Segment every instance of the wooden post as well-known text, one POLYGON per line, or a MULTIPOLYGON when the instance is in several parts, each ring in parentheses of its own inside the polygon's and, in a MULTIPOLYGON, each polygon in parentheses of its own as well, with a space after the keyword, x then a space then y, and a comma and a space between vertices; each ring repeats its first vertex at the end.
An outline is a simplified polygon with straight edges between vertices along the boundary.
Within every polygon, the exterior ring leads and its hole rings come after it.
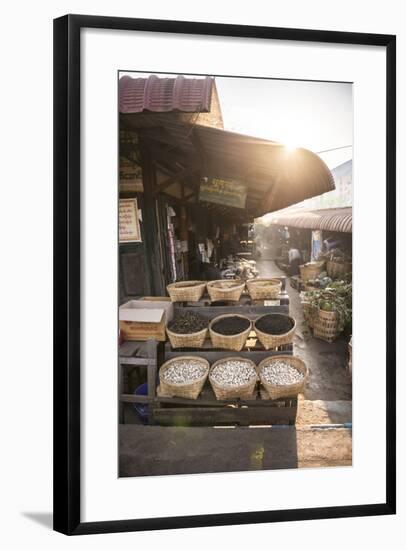
MULTIPOLYGON (((188 226, 187 211, 185 203, 185 186, 183 181, 181 184, 181 201, 182 199, 180 210, 180 239, 183 247, 184 242, 188 247, 188 226)), ((188 251, 182 251, 182 260, 185 279, 188 279, 189 266, 188 265, 188 251)))
POLYGON ((140 146, 144 193, 143 225, 144 225, 146 260, 150 266, 150 272, 152 275, 152 294, 158 296, 165 296, 165 286, 162 272, 163 264, 159 249, 159 242, 158 229, 156 217, 156 169, 152 159, 150 149, 144 140, 140 139, 140 146))
POLYGON ((149 339, 147 342, 147 355, 149 359, 147 369, 148 400, 149 404, 149 424, 154 424, 154 420, 153 411, 155 406, 156 392, 157 370, 157 362, 158 356, 157 341, 153 339, 149 339))
POLYGON ((125 391, 123 377, 123 369, 119 356, 119 361, 118 368, 119 366, 118 379, 118 408, 119 424, 124 424, 125 422, 124 411, 124 405, 122 401, 121 400, 121 396, 125 391))

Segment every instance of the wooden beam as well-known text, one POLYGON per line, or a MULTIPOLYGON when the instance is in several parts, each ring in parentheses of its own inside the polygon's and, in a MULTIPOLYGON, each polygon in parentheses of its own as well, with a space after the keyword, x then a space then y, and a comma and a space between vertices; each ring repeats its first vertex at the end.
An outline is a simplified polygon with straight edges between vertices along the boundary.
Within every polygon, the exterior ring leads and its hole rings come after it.
POLYGON ((191 193, 187 194, 184 196, 184 200, 185 202, 189 200, 191 198, 197 195, 198 193, 198 189, 194 189, 191 193))
POLYGON ((164 128, 155 128, 155 133, 151 133, 143 131, 142 135, 150 148, 154 161, 157 160, 168 161, 173 164, 178 163, 189 165, 193 164, 199 161, 199 157, 198 154, 193 152, 193 150, 189 151, 184 150, 181 145, 173 142, 173 137, 168 134, 168 139, 171 139, 171 142, 161 140, 162 132, 164 132, 164 128))
POLYGON ((194 129, 190 134, 189 138, 191 142, 195 148, 201 160, 203 166, 207 168, 208 164, 208 160, 207 155, 200 138, 198 134, 194 129))
POLYGON ((190 165, 192 161, 196 161, 198 159, 196 157, 192 157, 189 155, 185 154, 181 151, 163 148, 164 147, 157 146, 156 142, 150 141, 148 142, 151 143, 151 151, 153 158, 156 163, 160 161, 170 163, 171 165, 176 164, 190 165))
POLYGON ((179 182, 193 174, 199 171, 199 168, 195 167, 188 167, 182 170, 171 176, 156 186, 156 192, 158 193, 164 190, 168 187, 174 183, 179 182))
POLYGON ((156 169, 155 165, 152 161, 150 150, 147 145, 140 139, 141 164, 143 177, 144 191, 143 197, 144 201, 143 216, 143 220, 145 240, 144 246, 146 261, 151 279, 153 291, 152 295, 163 296, 165 291, 165 287, 162 269, 162 260, 159 248, 158 228, 156 214, 156 169))
POLYGON ((296 420, 297 407, 252 407, 242 408, 218 407, 186 408, 175 408, 168 408, 154 409, 154 418, 157 424, 162 425, 189 426, 209 426, 222 424, 253 425, 257 424, 268 425, 279 424, 294 425, 296 420))

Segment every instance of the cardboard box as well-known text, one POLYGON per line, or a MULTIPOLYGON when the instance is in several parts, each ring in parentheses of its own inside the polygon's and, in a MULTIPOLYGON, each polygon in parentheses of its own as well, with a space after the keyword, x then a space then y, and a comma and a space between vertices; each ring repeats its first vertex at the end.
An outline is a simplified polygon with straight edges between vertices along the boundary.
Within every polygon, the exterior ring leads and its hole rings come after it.
POLYGON ((119 320, 120 334, 124 340, 133 340, 144 341, 153 338, 159 341, 166 341, 165 325, 173 318, 173 303, 166 301, 150 301, 144 300, 131 300, 119 307, 119 320))

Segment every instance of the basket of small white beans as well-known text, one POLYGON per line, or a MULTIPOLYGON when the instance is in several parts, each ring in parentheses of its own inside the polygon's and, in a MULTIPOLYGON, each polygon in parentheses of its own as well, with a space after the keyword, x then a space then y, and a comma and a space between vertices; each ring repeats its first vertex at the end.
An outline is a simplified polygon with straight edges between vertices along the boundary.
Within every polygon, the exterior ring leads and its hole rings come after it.
POLYGON ((251 360, 240 357, 229 357, 217 361, 211 366, 209 374, 209 379, 214 392, 218 400, 235 399, 233 398, 248 399, 252 398, 258 378, 255 363, 251 360))
POLYGON ((161 396, 178 397, 193 399, 197 399, 203 387, 208 375, 210 365, 208 361, 203 358, 194 356, 182 356, 168 360, 162 365, 159 371, 160 386, 159 393, 161 396))
POLYGON ((266 358, 259 363, 258 369, 260 380, 263 386, 271 399, 277 399, 285 397, 295 397, 304 390, 308 377, 308 369, 305 363, 299 357, 284 355, 279 355, 266 358))

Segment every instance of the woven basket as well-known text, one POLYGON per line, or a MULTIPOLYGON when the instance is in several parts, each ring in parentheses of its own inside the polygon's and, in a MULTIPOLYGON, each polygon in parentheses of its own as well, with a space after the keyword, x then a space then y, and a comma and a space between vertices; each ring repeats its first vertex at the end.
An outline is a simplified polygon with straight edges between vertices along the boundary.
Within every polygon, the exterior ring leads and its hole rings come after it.
POLYGON ((207 283, 207 290, 209 295, 212 302, 217 301, 238 301, 245 287, 245 283, 232 280, 217 280, 215 281, 211 281, 207 283))
POLYGON ((304 286, 304 291, 309 291, 320 290, 320 288, 314 286, 314 285, 307 283, 305 283, 304 286))
POLYGON ((184 347, 199 348, 203 347, 204 342, 207 336, 208 328, 205 328, 200 331, 194 333, 184 334, 176 333, 166 328, 166 331, 171 344, 172 348, 182 348, 184 347))
POLYGON ((338 329, 338 323, 337 314, 333 311, 324 311, 320 309, 317 311, 317 315, 314 315, 313 324, 313 333, 314 337, 321 339, 327 342, 332 343, 336 339, 340 332, 338 329))
POLYGON ((198 281, 194 280, 192 281, 181 281, 173 283, 167 285, 167 290, 172 302, 190 301, 193 302, 199 301, 205 290, 207 284, 203 281, 198 281))
POLYGON ((309 303, 309 302, 304 301, 302 302, 304 317, 304 319, 307 324, 310 328, 313 328, 314 324, 315 317, 318 315, 318 309, 309 303))
POLYGON ((250 295, 253 300, 261 300, 274 299, 278 298, 281 290, 282 284, 279 279, 272 278, 272 279, 261 278, 257 279, 247 280, 246 284, 250 295))
POLYGON ((160 387, 160 395, 170 397, 179 397, 191 399, 197 399, 204 385, 208 375, 210 366, 208 361, 203 358, 194 356, 184 356, 174 358, 169 360, 162 365, 159 371, 160 387), (188 360, 199 362, 205 367, 205 372, 202 377, 189 383, 181 384, 173 384, 165 380, 162 375, 169 366, 177 362, 188 360))
POLYGON ((248 318, 244 316, 235 314, 225 314, 213 318, 209 324, 209 331, 212 344, 213 348, 218 348, 234 350, 239 351, 243 348, 250 333, 252 329, 252 321, 248 318), (239 334, 235 335, 225 335, 215 332, 212 328, 213 324, 221 319, 228 317, 240 317, 246 320, 250 323, 248 328, 243 332, 239 334))
POLYGON ((316 261, 305 264, 299 266, 301 278, 304 283, 308 280, 316 278, 323 270, 326 261, 316 261))
POLYGON ((264 315, 255 320, 253 327, 256 333, 258 338, 266 350, 288 344, 292 343, 296 328, 296 322, 294 318, 283 314, 273 314, 276 315, 280 315, 285 317, 289 317, 293 322, 292 328, 287 332, 283 334, 279 335, 274 335, 262 332, 257 328, 256 324, 264 315))
POLYGON ((253 394, 258 380, 256 364, 251 360, 239 357, 230 357, 218 360, 211 366, 209 374, 209 379, 217 400, 234 399, 238 398, 243 399, 249 399, 253 398, 253 394), (217 365, 230 361, 233 360, 243 361, 251 365, 256 374, 255 378, 251 381, 243 385, 235 386, 228 386, 220 385, 212 379, 211 375, 212 371, 217 365))
POLYGON ((347 274, 352 272, 352 264, 348 262, 341 263, 333 261, 328 261, 326 267, 328 276, 333 279, 340 278, 344 277, 347 274))
POLYGON ((305 363, 297 357, 288 355, 279 355, 266 358, 259 363, 258 370, 259 377, 262 384, 271 399, 277 399, 287 397, 292 397, 296 396, 303 391, 308 379, 308 369, 305 363), (273 362, 282 360, 300 372, 304 374, 304 378, 300 381, 296 383, 287 385, 277 385, 271 384, 265 380, 262 374, 262 370, 265 366, 269 366, 273 362))

